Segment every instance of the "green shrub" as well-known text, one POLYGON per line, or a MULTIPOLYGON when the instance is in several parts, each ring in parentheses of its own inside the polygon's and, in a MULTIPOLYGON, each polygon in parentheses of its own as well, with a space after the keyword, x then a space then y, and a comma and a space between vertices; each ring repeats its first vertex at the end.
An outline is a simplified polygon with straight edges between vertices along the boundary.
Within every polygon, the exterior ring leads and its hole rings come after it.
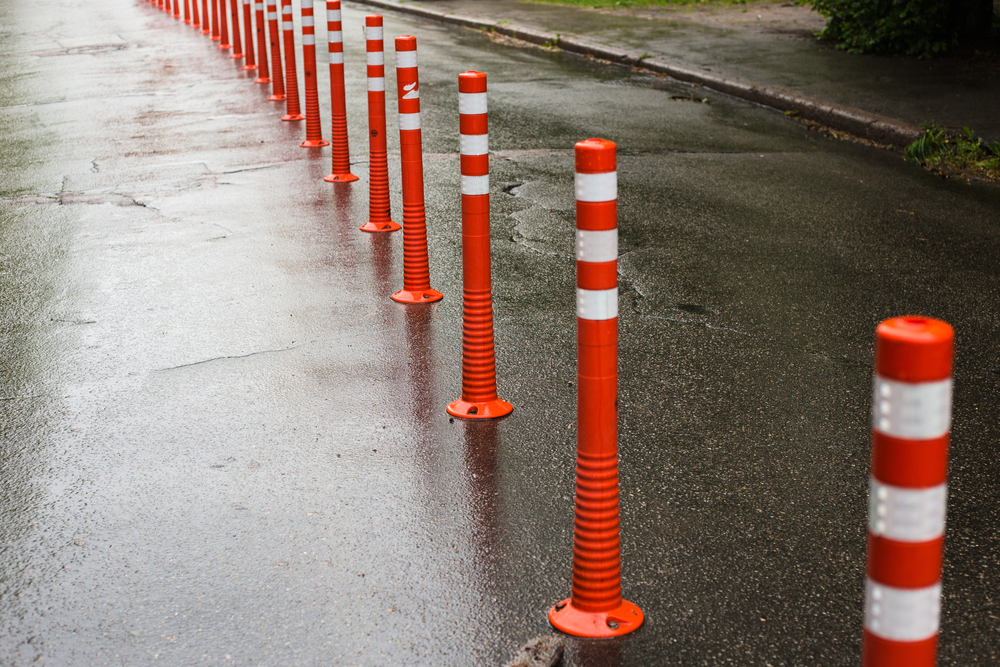
POLYGON ((840 48, 856 53, 903 53, 914 56, 926 57, 944 52, 957 41, 957 33, 953 19, 952 0, 799 0, 813 7, 829 21, 820 36, 838 41, 840 48))

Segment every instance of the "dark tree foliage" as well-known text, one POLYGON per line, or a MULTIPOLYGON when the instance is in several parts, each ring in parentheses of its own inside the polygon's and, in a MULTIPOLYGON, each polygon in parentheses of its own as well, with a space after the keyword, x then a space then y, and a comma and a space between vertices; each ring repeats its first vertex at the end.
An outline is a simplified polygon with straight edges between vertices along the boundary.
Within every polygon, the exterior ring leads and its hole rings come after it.
POLYGON ((993 22, 993 0, 801 0, 813 7, 829 20, 821 36, 838 41, 841 48, 858 53, 901 53, 922 57, 938 54, 962 42, 978 41, 991 37, 993 22))

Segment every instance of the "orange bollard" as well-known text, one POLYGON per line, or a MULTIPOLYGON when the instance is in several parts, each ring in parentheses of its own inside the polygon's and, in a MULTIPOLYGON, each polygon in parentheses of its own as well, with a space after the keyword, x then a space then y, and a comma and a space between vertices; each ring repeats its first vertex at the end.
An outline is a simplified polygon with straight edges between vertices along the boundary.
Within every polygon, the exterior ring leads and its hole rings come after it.
POLYGON ((201 34, 211 35, 211 24, 209 4, 209 0, 202 0, 201 7, 201 34))
POLYGON ((302 41, 306 129, 306 138, 299 146, 304 147, 322 147, 330 144, 322 138, 319 101, 318 96, 316 56, 315 45, 315 22, 313 0, 301 0, 302 41))
POLYGON ((576 179, 577 336, 578 340, 577 455, 572 590, 571 597, 551 607, 548 618, 555 628, 572 635, 591 638, 608 638, 630 633, 642 625, 644 615, 637 605, 622 599, 621 589, 617 420, 617 199, 616 147, 613 141, 592 138, 575 144, 576 179))
POLYGON ((231 30, 233 52, 230 56, 231 59, 236 59, 243 58, 242 42, 240 34, 239 13, 239 4, 240 0, 230 0, 230 8, 229 23, 231 30))
POLYGON ((505 416, 513 410, 513 405, 497 396, 491 280, 489 173, 487 103, 487 79, 485 73, 470 71, 458 76, 461 183, 463 294, 462 340, 462 397, 448 405, 447 412, 457 417, 485 419, 505 416))
POLYGON ((326 0, 329 71, 331 86, 331 114, 332 172, 323 179, 328 182, 350 182, 358 180, 358 177, 350 172, 350 156, 347 126, 344 67, 342 19, 340 0, 326 0))
POLYGON ((219 20, 219 2, 223 0, 211 0, 212 4, 211 37, 212 41, 220 41, 221 39, 219 20))
POLYGON ((264 12, 265 6, 263 0, 256 0, 254 6, 256 18, 256 24, 255 26, 257 42, 258 78, 253 82, 259 84, 270 83, 271 79, 268 64, 268 59, 266 41, 266 20, 264 12))
POLYGON ((173 18, 178 19, 182 18, 182 11, 180 6, 181 0, 174 0, 173 5, 173 9, 172 14, 173 18))
POLYGON ((359 228, 364 232, 390 232, 400 229, 400 225, 391 220, 391 213, 388 180, 386 128, 383 32, 383 19, 381 15, 367 15, 365 21, 369 132, 369 221, 359 228))
POLYGON ((192 24, 191 8, 191 4, 192 0, 184 0, 184 23, 188 24, 192 24))
POLYGON ((267 0, 267 16, 269 32, 269 40, 271 59, 271 66, 272 94, 268 99, 272 101, 283 101, 285 97, 282 69, 282 60, 281 55, 276 0, 267 0))
POLYGON ((430 288, 424 200, 419 91, 416 44, 416 38, 412 36, 400 36, 395 39, 397 90, 398 98, 401 171, 403 207, 403 236, 404 288, 390 297, 395 301, 403 303, 430 303, 443 299, 443 294, 430 288))
POLYGON ((192 18, 191 25, 193 28, 200 29, 201 25, 201 16, 200 16, 198 0, 191 0, 191 10, 192 18))
POLYGON ((218 0, 219 4, 219 25, 220 43, 218 46, 219 49, 232 49, 230 42, 228 20, 228 10, 226 4, 228 0, 218 0))
POLYGON ((251 0, 242 0, 243 10, 244 42, 245 65, 241 68, 244 70, 256 70, 257 66, 254 53, 253 32, 251 9, 251 0))
POLYGON ((943 321, 920 317, 904 317, 886 320, 877 326, 872 419, 872 459, 869 506, 868 557, 862 657, 863 667, 933 667, 936 663, 941 601, 941 578, 946 515, 948 447, 951 424, 951 399, 954 333, 952 327, 943 321))
POLYGON ((285 91, 286 113, 280 120, 285 121, 299 121, 305 118, 301 111, 299 96, 294 39, 294 26, 292 13, 291 0, 281 0, 282 14, 282 26, 285 69, 285 91))

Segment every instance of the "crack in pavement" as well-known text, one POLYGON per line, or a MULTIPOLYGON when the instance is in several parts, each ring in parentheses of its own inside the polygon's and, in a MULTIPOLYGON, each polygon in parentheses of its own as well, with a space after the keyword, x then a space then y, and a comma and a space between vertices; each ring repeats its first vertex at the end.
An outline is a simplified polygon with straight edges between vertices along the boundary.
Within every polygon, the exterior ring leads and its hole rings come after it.
POLYGON ((315 344, 311 342, 309 343, 304 343, 285 348, 257 351, 242 355, 238 355, 222 356, 203 360, 166 368, 153 370, 153 372, 165 372, 206 364, 216 361, 242 359, 260 355, 290 351, 309 345, 315 344))

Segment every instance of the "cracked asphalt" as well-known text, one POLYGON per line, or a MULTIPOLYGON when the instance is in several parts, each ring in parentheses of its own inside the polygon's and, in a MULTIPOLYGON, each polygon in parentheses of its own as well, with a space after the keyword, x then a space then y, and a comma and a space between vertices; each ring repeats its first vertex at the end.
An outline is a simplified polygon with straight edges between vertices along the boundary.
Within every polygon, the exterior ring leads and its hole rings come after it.
MULTIPOLYGON (((619 143, 620 431, 624 595, 645 610, 645 627, 618 641, 567 640, 567 665, 855 665, 861 649, 873 327, 887 317, 916 312, 948 320, 958 336, 940 662, 941 666, 995 665, 1000 657, 997 303, 1000 199, 996 188, 943 181, 879 149, 829 140, 774 112, 712 93, 703 104, 678 83, 569 54, 491 42, 479 33, 387 13, 386 36, 418 36, 431 282, 446 298, 430 307, 405 307, 387 298, 402 285, 402 237, 359 233, 367 214, 362 5, 344 5, 348 108, 356 185, 331 186, 329 151, 300 149, 304 126, 279 122, 279 107, 213 43, 144 1, 41 2, 0 6, 0 360, 0 663, 12 665, 500 665, 548 628, 546 610, 570 589, 575 392, 572 145, 596 135, 619 143), (461 270, 456 75, 470 68, 489 74, 493 260, 499 392, 516 410, 498 423, 452 422, 443 408, 459 395, 461 270)), ((395 104, 388 104, 393 214, 401 218, 395 104)), ((327 139, 330 103, 321 53, 320 96, 327 139)))

